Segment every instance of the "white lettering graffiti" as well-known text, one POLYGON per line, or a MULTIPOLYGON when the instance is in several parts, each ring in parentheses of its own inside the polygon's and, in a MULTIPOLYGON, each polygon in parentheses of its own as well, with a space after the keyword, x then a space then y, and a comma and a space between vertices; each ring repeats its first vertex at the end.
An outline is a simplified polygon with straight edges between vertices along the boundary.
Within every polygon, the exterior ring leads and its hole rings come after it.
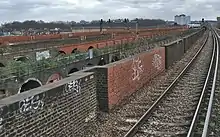
POLYGON ((43 108, 44 104, 44 102, 42 101, 45 95, 43 94, 41 98, 40 95, 38 95, 32 96, 23 100, 19 102, 20 113, 25 114, 29 112, 30 112, 34 113, 35 111, 43 108))
POLYGON ((65 92, 72 92, 77 93, 81 91, 80 81, 79 80, 76 80, 72 81, 66 84, 65 88, 65 92))
POLYGON ((143 73, 143 67, 142 62, 138 57, 137 59, 133 59, 132 68, 133 71, 132 76, 132 80, 140 80, 141 73, 143 73))
POLYGON ((3 128, 3 117, 2 119, 3 113, 2 115, 3 111, 3 108, 0 108, 0 132, 2 132, 3 128))
POLYGON ((162 68, 162 57, 158 54, 154 54, 152 61, 152 65, 158 70, 161 70, 162 68))

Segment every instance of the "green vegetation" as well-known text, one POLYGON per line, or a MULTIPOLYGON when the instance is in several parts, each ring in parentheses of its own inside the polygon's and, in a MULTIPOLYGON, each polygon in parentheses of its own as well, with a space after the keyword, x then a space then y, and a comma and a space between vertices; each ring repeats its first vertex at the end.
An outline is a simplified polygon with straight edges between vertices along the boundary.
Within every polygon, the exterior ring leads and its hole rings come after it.
MULTIPOLYGON (((88 56, 88 52, 83 52, 75 51, 77 52, 70 55, 66 55, 58 56, 54 58, 45 59, 38 61, 29 60, 25 62, 21 62, 13 60, 8 62, 5 67, 1 67, 0 70, 0 79, 9 78, 7 77, 17 76, 19 77, 31 74, 36 72, 43 71, 43 70, 55 68, 63 66, 67 66, 67 65, 80 60, 85 60, 88 56)), ((93 56, 95 57, 110 53, 120 52, 123 53, 135 50, 140 47, 146 47, 146 45, 154 43, 174 37, 171 35, 165 35, 167 36, 162 36, 151 39, 141 39, 138 41, 131 43, 123 44, 115 46, 106 47, 99 49, 93 49, 93 56)), ((188 31, 187 34, 189 33, 188 31)))
MULTIPOLYGON (((39 61, 28 60, 25 62, 18 61, 12 60, 7 63, 6 67, 1 67, 0 70, 0 77, 1 79, 10 77, 15 76, 21 77, 22 76, 29 75, 29 74, 41 71, 58 67, 65 66, 72 63, 77 61, 86 59, 88 56, 88 52, 82 52, 76 51, 76 53, 69 55, 62 55, 58 56, 55 58, 43 59, 39 61)), ((134 49, 136 44, 132 43, 128 43, 130 44, 126 44, 115 46, 107 47, 100 49, 93 49, 93 56, 95 57, 110 53, 118 52, 123 50, 123 51, 131 49, 134 49)))
POLYGON ((17 61, 13 60, 9 61, 5 67, 1 67, 0 70, 1 75, 0 76, 1 79, 13 76, 22 76, 30 74, 36 72, 48 69, 55 68, 60 66, 64 66, 74 62, 75 61, 84 59, 87 57, 87 53, 77 53, 79 54, 74 54, 70 55, 60 56, 56 58, 43 59, 39 61, 37 61, 29 60, 25 62, 17 61))

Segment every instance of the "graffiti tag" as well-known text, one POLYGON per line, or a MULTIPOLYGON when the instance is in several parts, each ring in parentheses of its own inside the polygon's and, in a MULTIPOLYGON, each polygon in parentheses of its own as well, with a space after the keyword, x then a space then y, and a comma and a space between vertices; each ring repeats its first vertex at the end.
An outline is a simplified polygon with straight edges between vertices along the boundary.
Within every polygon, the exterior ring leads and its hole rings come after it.
POLYGON ((143 72, 144 69, 143 68, 142 62, 138 57, 137 59, 133 59, 132 68, 133 71, 132 76, 132 80, 140 80, 140 77, 143 72))
POLYGON ((45 96, 45 94, 42 94, 42 96, 38 95, 32 96, 25 99, 19 102, 19 109, 20 113, 25 114, 29 113, 30 112, 34 113, 35 112, 38 110, 42 109, 44 105, 43 99, 45 96))
POLYGON ((96 117, 96 112, 95 111, 90 113, 89 114, 87 118, 86 116, 85 122, 89 122, 91 120, 95 117, 96 117))
POLYGON ((158 54, 154 54, 152 61, 152 65, 158 70, 161 70, 162 68, 162 57, 158 54))
POLYGON ((0 132, 2 132, 3 128, 3 121, 2 114, 3 116, 2 112, 3 114, 3 108, 0 108, 0 132))
POLYGON ((70 92, 79 93, 81 90, 80 81, 79 80, 75 80, 73 81, 72 81, 66 84, 65 89, 65 91, 66 93, 70 92))

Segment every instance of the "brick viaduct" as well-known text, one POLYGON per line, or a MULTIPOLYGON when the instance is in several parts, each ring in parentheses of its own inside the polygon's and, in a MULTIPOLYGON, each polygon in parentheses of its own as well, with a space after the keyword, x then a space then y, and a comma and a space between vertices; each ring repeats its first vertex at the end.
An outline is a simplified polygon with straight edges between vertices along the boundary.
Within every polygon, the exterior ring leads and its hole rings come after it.
POLYGON ((190 48, 195 41, 204 34, 204 28, 196 33, 174 42, 136 55, 132 57, 118 61, 102 66, 96 66, 79 71, 64 79, 56 82, 18 94, 0 100, 0 136, 26 137, 32 136, 39 137, 43 136, 52 137, 75 136, 83 130, 86 124, 96 117, 99 110, 108 112, 112 108, 119 103, 125 98, 133 93, 152 78, 158 75, 173 63, 181 58, 188 48, 190 48), (173 52, 179 52, 176 54, 173 52))
MULTIPOLYGON (((104 33, 100 34, 100 32, 92 32, 61 34, 42 35, 32 36, 14 36, 0 37, 0 41, 2 41, 2 43, 11 43, 8 45, 2 45, 1 47, 9 46, 10 48, 14 49, 18 52, 7 53, 3 53, 4 57, 0 57, 0 63, 5 64, 4 60, 8 57, 10 59, 15 56, 34 58, 36 58, 36 52, 42 52, 46 50, 50 50, 50 54, 53 55, 52 50, 56 50, 60 52, 58 53, 70 54, 76 51, 77 50, 82 51, 86 51, 90 48, 94 47, 95 48, 101 48, 105 46, 111 46, 117 44, 119 44, 123 42, 130 41, 134 40, 135 38, 134 34, 133 34, 129 31, 130 32, 123 30, 117 30, 110 29, 112 30, 105 31, 104 33), (51 44, 47 43, 53 40, 54 42, 65 41, 72 41, 72 44, 62 44, 60 45, 52 44, 52 46, 47 46, 51 44), (103 37, 104 40, 99 40, 93 41, 99 37, 103 37), (25 49, 27 50, 18 51, 23 47, 27 48, 25 49), (114 38, 111 37, 112 33, 114 33, 114 38), (110 43, 106 43, 106 38, 109 42, 110 43), (91 42, 84 42, 82 41, 89 41, 91 42), (79 44, 79 42, 83 42, 84 43, 79 44), (44 41, 47 44, 43 44, 44 41), (41 42, 41 44, 37 43, 41 42), (22 45, 22 43, 24 44, 26 45, 22 45), (106 35, 101 35, 104 34, 106 35), (82 39, 83 36, 83 40, 82 39)), ((142 37, 151 37, 154 35, 162 34, 167 33, 174 30, 179 31, 177 30, 181 31, 187 28, 179 27, 169 27, 169 28, 147 29, 141 29, 140 32, 139 36, 142 37)))
MULTIPOLYGON (((43 69, 38 71, 34 73, 31 73, 27 75, 25 75, 9 78, 11 79, 4 79, 4 82, 1 82, 1 87, 3 87, 5 93, 4 96, 8 96, 14 94, 20 93, 22 91, 27 90, 30 88, 36 87, 50 83, 64 78, 69 75, 69 73, 84 69, 85 67, 89 67, 100 64, 99 63, 101 58, 103 58, 106 63, 110 63, 114 55, 110 54, 106 54, 101 56, 91 58, 86 60, 77 61, 77 62, 73 61, 71 64, 59 67, 57 67, 49 69, 43 69)), ((72 54, 72 51, 77 48, 77 50, 86 51, 91 48, 97 48, 110 47, 115 45, 119 45, 127 43, 134 42, 136 38, 132 37, 128 37, 130 38, 124 38, 111 40, 95 42, 91 42, 80 44, 71 44, 63 46, 58 49, 61 51, 66 53, 64 54, 72 54)), ((184 31, 183 30, 182 28, 165 28, 164 30, 162 27, 160 31, 158 30, 154 32, 148 32, 140 33, 140 37, 154 37, 154 35, 162 35, 166 34, 172 30, 176 32, 180 31, 184 31)), ((118 56, 119 52, 115 53, 114 54, 118 56)), ((119 58, 121 57, 116 57, 119 58)))

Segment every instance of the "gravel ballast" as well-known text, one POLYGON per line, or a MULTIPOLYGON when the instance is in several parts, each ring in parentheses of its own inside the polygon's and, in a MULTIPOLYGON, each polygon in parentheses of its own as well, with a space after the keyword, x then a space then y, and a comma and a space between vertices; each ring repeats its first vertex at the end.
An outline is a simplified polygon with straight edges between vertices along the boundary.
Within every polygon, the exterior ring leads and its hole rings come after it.
MULTIPOLYGON (((171 83, 176 77, 179 73, 186 65, 189 61, 195 54, 204 42, 206 37, 207 37, 208 33, 206 32, 203 37, 200 38, 184 55, 182 59, 174 64, 174 65, 167 70, 166 70, 158 76, 157 77, 153 79, 142 88, 122 102, 119 106, 114 109, 108 114, 100 112, 99 117, 98 115, 98 120, 91 122, 90 124, 82 134, 77 136, 88 137, 117 137, 123 135, 123 132, 119 132, 118 128, 120 128, 120 125, 124 124, 123 121, 127 120, 127 127, 130 128, 142 115, 153 103, 161 94, 171 83), (130 117, 132 114, 133 118, 130 117), (129 116, 129 119, 126 117, 129 116)), ((123 129, 126 130, 128 129, 123 129)))

